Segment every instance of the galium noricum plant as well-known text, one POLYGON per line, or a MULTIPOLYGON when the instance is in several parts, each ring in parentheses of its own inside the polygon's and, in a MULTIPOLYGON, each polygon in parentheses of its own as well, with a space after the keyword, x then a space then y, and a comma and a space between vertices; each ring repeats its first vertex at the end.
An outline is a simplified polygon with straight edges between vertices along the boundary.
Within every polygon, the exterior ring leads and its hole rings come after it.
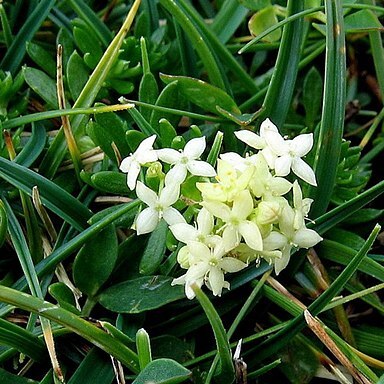
POLYGON ((194 282, 200 287, 204 284, 217 296, 221 295, 223 288, 230 288, 229 282, 225 280, 225 274, 241 271, 255 260, 257 266, 261 258, 274 265, 275 273, 279 274, 289 263, 291 252, 299 248, 310 248, 323 239, 314 230, 306 228, 305 222, 313 199, 303 198, 299 182, 295 179, 293 183, 285 178, 292 172, 304 182, 316 187, 316 179, 312 168, 302 159, 313 147, 313 133, 302 134, 291 140, 281 136, 277 127, 267 118, 261 125, 259 134, 244 130, 235 132, 236 137, 253 149, 243 157, 233 152, 221 154, 217 162, 217 169, 207 162, 200 160, 206 148, 206 137, 192 138, 180 152, 171 148, 153 149, 156 134, 142 141, 136 151, 121 162, 119 169, 127 174, 127 185, 147 207, 137 215, 134 226, 138 235, 152 232, 162 219, 166 221, 175 238, 185 244, 178 252, 177 261, 186 273, 172 281, 173 285, 185 285, 186 296, 191 300, 195 295, 191 287, 194 282), (189 177, 198 177, 195 186, 200 193, 201 201, 193 201, 189 196, 181 195, 181 190, 189 191, 182 186, 189 177), (181 199, 196 206, 196 214, 189 223, 174 205, 181 199), (147 167, 147 175, 157 176, 158 182, 151 188, 138 180, 142 167, 147 167))

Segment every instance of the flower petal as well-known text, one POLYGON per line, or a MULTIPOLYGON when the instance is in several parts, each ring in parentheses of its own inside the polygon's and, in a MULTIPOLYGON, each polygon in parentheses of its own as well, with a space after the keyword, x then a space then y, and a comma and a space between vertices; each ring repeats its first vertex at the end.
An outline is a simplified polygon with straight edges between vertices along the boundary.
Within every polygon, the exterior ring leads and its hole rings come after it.
POLYGON ((301 229, 295 233, 295 235, 293 239, 293 243, 302 248, 309 248, 315 245, 322 240, 322 237, 318 235, 319 234, 315 231, 310 229, 304 228, 301 229))
POLYGON ((172 207, 169 207, 163 211, 163 216, 164 220, 169 224, 167 225, 172 225, 180 223, 185 223, 185 220, 181 213, 179 211, 172 207))
POLYGON ((238 230, 231 225, 229 225, 225 227, 225 228, 222 235, 224 247, 226 252, 228 252, 237 246, 240 242, 240 236, 238 230))
POLYGON ((140 166, 138 162, 134 161, 132 161, 127 175, 127 183, 128 187, 132 190, 134 190, 136 186, 136 182, 138 177, 139 176, 141 167, 140 166))
POLYGON ((222 290, 224 286, 224 275, 222 271, 217 268, 211 268, 209 274, 208 281, 209 279, 209 287, 212 289, 213 295, 217 296, 221 296, 222 290))
POLYGON ((154 162, 158 160, 158 158, 157 151, 151 149, 144 152, 137 153, 136 158, 138 162, 142 165, 148 163, 154 162))
POLYGON ((231 216, 235 217, 240 220, 243 220, 247 218, 251 213, 254 207, 253 204, 253 200, 251 195, 249 191, 247 190, 242 190, 237 196, 234 200, 232 209, 231 216))
POLYGON ((190 253, 194 256, 199 260, 203 260, 207 261, 211 258, 211 253, 208 247, 203 243, 196 241, 191 241, 188 245, 190 253))
POLYGON ((245 143, 249 146, 255 149, 263 149, 266 145, 265 140, 253 132, 246 130, 241 130, 243 131, 239 131, 235 132, 235 136, 240 140, 245 143))
POLYGON ((261 137, 265 137, 265 132, 268 131, 277 132, 278 134, 278 130, 277 128, 269 118, 266 118, 262 123, 260 127, 260 135, 261 137))
POLYGON ((282 257, 275 260, 275 272, 277 276, 283 269, 285 269, 289 262, 290 258, 290 256, 291 246, 288 246, 284 248, 282 252, 282 257))
POLYGON ((212 231, 214 226, 214 218, 212 214, 205 208, 203 207, 199 212, 196 219, 198 227, 199 232, 203 234, 203 235, 207 235, 211 234, 212 231))
POLYGON ((289 174, 292 163, 292 157, 289 155, 285 155, 276 159, 274 164, 275 168, 275 175, 278 176, 286 176, 289 174))
POLYGON ((136 229, 137 235, 139 235, 149 233, 153 231, 156 227, 159 221, 159 217, 158 212, 154 209, 150 207, 148 207, 139 213, 136 220, 136 229))
POLYGON ((186 143, 185 147, 184 148, 184 155, 189 159, 198 159, 203 153, 206 147, 206 143, 205 136, 197 138, 195 138, 186 143))
POLYGON ((178 162, 181 158, 181 153, 174 149, 169 148, 165 148, 163 149, 157 150, 157 154, 159 159, 164 162, 170 164, 174 164, 178 162))
POLYGON ((192 226, 186 223, 179 223, 170 226, 170 229, 172 233, 177 240, 182 242, 186 244, 187 242, 191 241, 196 240, 198 233, 198 231, 192 226))
POLYGON ((129 157, 124 158, 121 163, 119 167, 120 170, 125 173, 129 172, 131 165, 133 157, 131 156, 127 156, 129 157))
POLYGON ((228 272, 232 273, 237 272, 243 269, 247 266, 247 264, 239 260, 232 257, 224 257, 219 263, 220 268, 226 272, 228 272))
POLYGON ((264 137, 266 142, 268 146, 276 155, 280 156, 285 155, 288 151, 288 147, 287 143, 284 139, 278 132, 271 130, 265 130, 264 133, 264 137))
POLYGON ((276 231, 272 231, 263 241, 264 246, 264 250, 270 251, 278 249, 281 249, 286 246, 288 241, 286 237, 282 234, 276 231))
POLYGON ((136 187, 136 193, 138 198, 150 207, 155 205, 157 203, 158 199, 156 193, 152 190, 143 184, 142 182, 138 181, 136 187))
POLYGON ((153 135, 143 140, 138 147, 135 152, 136 153, 149 150, 152 149, 157 136, 155 135, 153 135))
POLYGON ((168 207, 172 205, 178 200, 180 193, 180 185, 178 184, 170 184, 166 186, 165 186, 160 193, 159 200, 160 204, 164 207, 168 207))
POLYGON ((258 227, 254 222, 248 221, 244 221, 239 224, 239 228, 238 229, 240 233, 249 247, 255 250, 262 251, 263 249, 263 242, 262 237, 260 231, 258 227))
POLYGON ((313 135, 314 134, 311 133, 307 134, 302 134, 294 138, 291 142, 291 147, 296 155, 296 156, 301 157, 305 156, 312 148, 313 144, 313 135))
POLYGON ((293 159, 292 166, 292 170, 296 175, 309 184, 315 186, 317 186, 316 178, 313 169, 305 162, 304 162, 301 158, 297 157, 293 159))
POLYGON ((187 170, 185 165, 180 163, 173 165, 173 167, 167 173, 165 177, 165 183, 166 185, 173 184, 181 184, 186 179, 187 175, 187 170))
POLYGON ((199 176, 212 177, 216 176, 216 172, 214 168, 208 163, 203 161, 194 160, 190 160, 187 164, 187 168, 189 172, 193 175, 199 176))
POLYGON ((230 218, 231 212, 230 208, 225 204, 220 202, 214 201, 209 201, 207 202, 203 202, 201 203, 212 215, 221 219, 226 222, 228 222, 230 218))

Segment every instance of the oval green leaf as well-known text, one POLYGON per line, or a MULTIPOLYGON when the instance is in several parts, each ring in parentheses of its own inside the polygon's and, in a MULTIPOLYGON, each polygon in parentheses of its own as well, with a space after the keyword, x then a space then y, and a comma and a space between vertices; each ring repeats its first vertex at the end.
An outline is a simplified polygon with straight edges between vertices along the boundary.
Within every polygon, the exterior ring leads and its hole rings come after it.
POLYGON ((219 88, 216 87, 201 80, 189 77, 160 74, 161 80, 167 84, 177 81, 178 90, 190 101, 206 111, 217 114, 217 106, 236 114, 241 114, 240 110, 233 99, 225 92, 219 88))
POLYGON ((118 255, 118 245, 116 232, 114 226, 110 225, 84 245, 77 255, 73 267, 73 275, 76 286, 84 293, 90 296, 94 296, 100 288, 107 280, 112 272, 118 255))
POLYGON ((99 303, 110 311, 122 313, 138 313, 158 308, 166 304, 180 299, 184 297, 184 288, 180 286, 171 286, 172 277, 156 275, 148 277, 148 276, 126 281, 110 287, 100 294, 99 299, 99 303))

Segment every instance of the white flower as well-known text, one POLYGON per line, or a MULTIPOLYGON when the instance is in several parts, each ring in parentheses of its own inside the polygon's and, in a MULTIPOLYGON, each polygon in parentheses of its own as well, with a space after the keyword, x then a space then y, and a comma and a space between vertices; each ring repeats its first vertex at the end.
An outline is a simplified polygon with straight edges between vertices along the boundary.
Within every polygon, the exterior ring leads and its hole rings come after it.
POLYGON ((136 230, 138 235, 152 232, 162 218, 170 225, 186 222, 181 214, 181 213, 171 206, 179 199, 180 187, 178 184, 172 184, 163 188, 158 196, 154 191, 147 187, 139 181, 137 182, 136 191, 137 197, 146 204, 149 206, 139 213, 136 220, 136 230))
POLYGON ((265 131, 265 140, 268 146, 274 154, 279 157, 275 161, 274 167, 276 176, 287 176, 291 170, 299 177, 311 185, 315 186, 317 185, 314 172, 310 166, 300 158, 307 154, 311 149, 313 145, 313 134, 303 134, 298 136, 291 140, 285 140, 278 132, 270 130, 265 131))
POLYGON ((180 152, 170 148, 159 149, 157 152, 159 159, 169 164, 173 165, 173 168, 167 173, 166 178, 174 183, 181 183, 185 180, 188 170, 192 175, 201 176, 212 177, 216 175, 216 171, 211 165, 206 162, 198 160, 204 151, 206 146, 205 137, 191 139, 185 146, 184 150, 180 152))
POLYGON ((252 196, 248 190, 243 190, 234 198, 232 208, 228 207, 225 203, 215 201, 203 202, 202 205, 216 217, 220 218, 225 223, 222 236, 226 252, 238 246, 242 237, 248 246, 255 250, 261 251, 263 247, 261 234, 257 224, 247 219, 254 209, 252 196))
POLYGON ((260 136, 250 131, 245 130, 234 132, 237 138, 245 143, 252 148, 260 150, 259 154, 262 154, 267 162, 269 167, 273 170, 276 156, 271 150, 266 140, 266 132, 274 132, 278 133, 277 127, 269 119, 265 119, 262 123, 260 127, 260 136))
POLYGON ((153 149, 153 145, 156 139, 156 135, 152 135, 142 141, 134 153, 122 160, 119 168, 122 172, 127 173, 127 184, 130 189, 133 190, 135 189, 137 179, 142 165, 158 160, 157 152, 153 149))
POLYGON ((282 211, 279 223, 280 232, 276 231, 272 231, 263 241, 264 249, 270 251, 280 249, 282 253, 282 257, 280 259, 276 259, 275 264, 275 271, 278 275, 288 264, 290 257, 292 248, 309 248, 315 245, 323 239, 313 230, 306 228, 303 222, 301 228, 295 228, 296 213, 294 209, 287 204, 282 210, 282 211))
POLYGON ((224 274, 228 272, 232 273, 239 271, 247 266, 247 264, 232 257, 222 257, 226 254, 224 247, 223 242, 218 242, 214 248, 210 248, 206 245, 202 243, 193 241, 189 243, 189 251, 191 255, 191 264, 187 272, 180 277, 173 280, 172 285, 179 285, 185 284, 185 290, 186 296, 190 299, 196 297, 191 287, 191 284, 196 283, 200 288, 205 281, 206 286, 212 291, 215 296, 221 296, 223 287, 229 289, 230 286, 228 282, 224 280, 224 274))
POLYGON ((213 246, 217 242, 220 237, 212 234, 214 226, 214 218, 212 214, 206 209, 202 208, 199 212, 196 219, 197 225, 195 227, 186 223, 178 223, 170 226, 171 231, 177 240, 187 244, 192 241, 196 241, 201 242, 209 246, 213 246))

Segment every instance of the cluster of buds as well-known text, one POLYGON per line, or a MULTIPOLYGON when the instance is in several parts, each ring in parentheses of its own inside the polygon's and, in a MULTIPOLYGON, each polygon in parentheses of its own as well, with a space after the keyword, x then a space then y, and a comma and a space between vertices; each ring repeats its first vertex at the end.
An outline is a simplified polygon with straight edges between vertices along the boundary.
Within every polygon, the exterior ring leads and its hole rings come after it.
POLYGON ((255 260, 257 266, 261 258, 274 265, 275 273, 279 274, 288 264, 292 251, 301 248, 310 248, 323 239, 313 230, 306 228, 305 222, 313 199, 303 198, 301 188, 297 180, 292 183, 285 178, 292 172, 306 183, 316 186, 315 174, 310 166, 302 159, 313 147, 313 134, 302 134, 291 140, 282 137, 273 123, 268 119, 261 124, 259 135, 245 129, 234 133, 237 138, 248 145, 253 150, 244 157, 232 152, 221 154, 217 162, 217 169, 201 159, 206 147, 205 137, 195 138, 189 141, 181 151, 169 148, 154 150, 153 146, 156 139, 155 135, 143 140, 135 152, 121 162, 120 170, 127 173, 127 185, 147 207, 137 215, 134 226, 138 235, 152 232, 162 219, 166 220, 174 237, 185 245, 178 252, 177 260, 186 273, 174 279, 172 284, 184 284, 187 297, 191 299, 195 296, 190 286, 194 283, 201 287, 204 283, 216 295, 220 296, 224 288, 230 288, 224 274, 240 271, 255 260), (193 187, 199 191, 200 201, 195 201, 196 213, 189 224, 181 212, 173 206, 181 199, 189 196, 179 196, 183 186, 191 177, 197 180, 193 187), (148 168, 147 173, 155 167, 162 176, 154 189, 137 180, 143 166, 148 168))

